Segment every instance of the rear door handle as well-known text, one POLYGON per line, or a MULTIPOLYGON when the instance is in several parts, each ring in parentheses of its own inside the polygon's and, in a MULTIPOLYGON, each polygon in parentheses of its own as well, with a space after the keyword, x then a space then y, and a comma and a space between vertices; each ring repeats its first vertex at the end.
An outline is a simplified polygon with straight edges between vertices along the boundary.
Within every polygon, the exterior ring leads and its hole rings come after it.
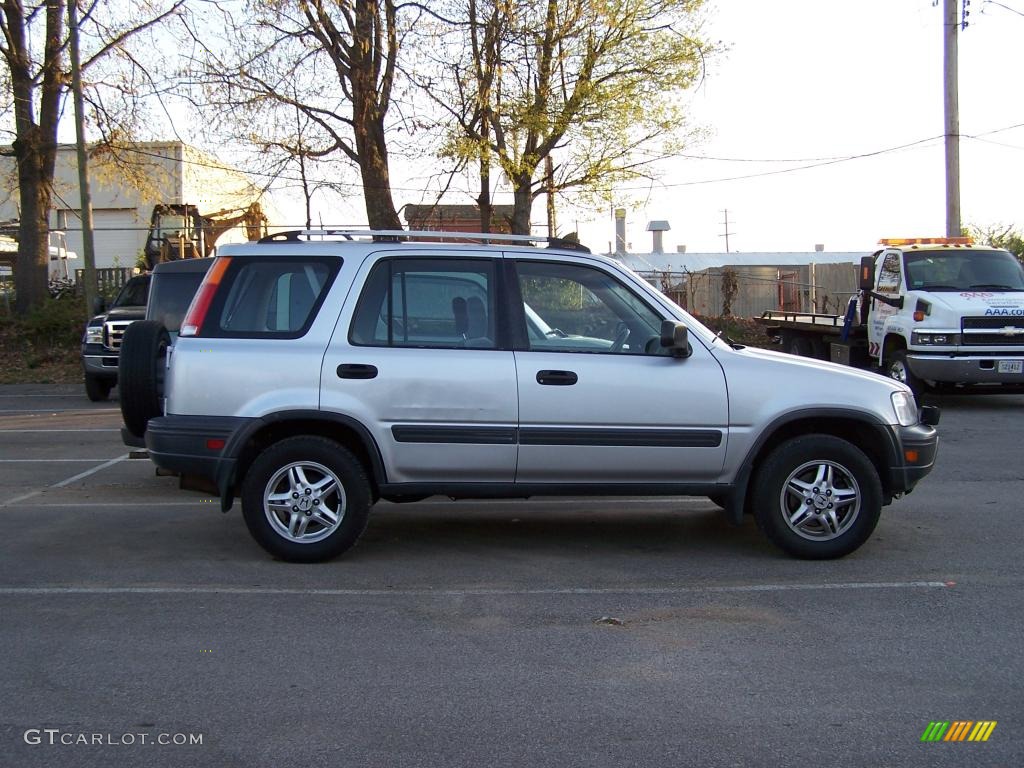
POLYGON ((340 364, 337 368, 337 377, 344 379, 371 379, 377 376, 378 370, 375 366, 367 364, 340 364))
POLYGON ((537 373, 536 378, 537 382, 542 385, 561 386, 567 386, 576 384, 578 380, 578 376, 575 372, 562 370, 542 370, 537 373))

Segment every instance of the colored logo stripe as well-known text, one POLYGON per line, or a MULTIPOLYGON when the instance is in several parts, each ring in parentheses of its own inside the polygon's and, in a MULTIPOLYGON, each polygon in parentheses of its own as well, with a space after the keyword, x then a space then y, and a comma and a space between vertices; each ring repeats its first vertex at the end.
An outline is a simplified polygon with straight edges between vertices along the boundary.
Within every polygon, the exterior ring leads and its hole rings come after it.
POLYGON ((968 738, 969 741, 987 741, 994 729, 998 721, 979 721, 968 738))
POLYGON ((972 741, 977 742, 988 741, 998 721, 930 721, 919 741, 926 742, 935 742, 942 741, 953 742, 972 741))
POLYGON ((944 740, 945 741, 963 741, 966 737, 970 728, 973 724, 973 721, 954 721, 944 740))

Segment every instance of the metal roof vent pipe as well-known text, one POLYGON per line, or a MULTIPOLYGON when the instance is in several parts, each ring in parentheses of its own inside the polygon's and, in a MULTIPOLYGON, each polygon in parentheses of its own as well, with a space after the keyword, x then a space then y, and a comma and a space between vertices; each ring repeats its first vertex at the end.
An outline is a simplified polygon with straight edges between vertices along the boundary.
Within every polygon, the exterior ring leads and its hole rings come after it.
POLYGON ((653 220, 648 223, 646 230, 652 232, 652 253, 664 254, 663 239, 663 233, 671 229, 668 221, 664 220, 653 220))
POLYGON ((614 210, 615 230, 615 253, 622 256, 626 251, 626 208, 617 208, 614 210))
POLYGON ((825 246, 823 243, 817 243, 819 244, 815 244, 814 248, 815 252, 824 252, 825 246))

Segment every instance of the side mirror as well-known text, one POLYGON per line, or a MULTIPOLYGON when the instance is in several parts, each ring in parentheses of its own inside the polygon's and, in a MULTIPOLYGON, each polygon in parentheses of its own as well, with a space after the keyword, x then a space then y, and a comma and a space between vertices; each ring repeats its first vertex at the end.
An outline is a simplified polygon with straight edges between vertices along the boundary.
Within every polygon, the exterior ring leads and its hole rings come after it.
POLYGON ((688 340, 688 329, 683 323, 670 320, 662 321, 660 340, 661 347, 669 349, 673 357, 684 358, 689 357, 692 352, 688 340))
POLYGON ((874 256, 866 256, 861 258, 859 280, 859 288, 863 291, 869 291, 873 289, 874 285, 874 256))

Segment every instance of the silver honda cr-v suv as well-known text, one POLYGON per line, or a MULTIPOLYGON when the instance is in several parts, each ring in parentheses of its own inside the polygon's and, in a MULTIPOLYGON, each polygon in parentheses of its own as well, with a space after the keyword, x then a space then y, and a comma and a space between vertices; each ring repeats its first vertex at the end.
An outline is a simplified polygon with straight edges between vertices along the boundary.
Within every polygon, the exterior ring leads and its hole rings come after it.
POLYGON ((410 502, 436 493, 456 497, 523 497, 535 495, 702 495, 719 502, 735 522, 750 511, 766 535, 785 552, 808 559, 847 555, 871 536, 882 507, 913 488, 931 469, 936 454, 938 409, 918 409, 910 390, 892 380, 832 364, 728 344, 619 263, 570 243, 497 235, 464 236, 479 242, 442 243, 443 233, 347 232, 283 233, 252 244, 222 246, 188 311, 162 377, 165 415, 149 420, 144 439, 155 464, 180 475, 183 487, 214 490, 226 511, 238 495, 249 531, 267 551, 287 561, 319 561, 338 555, 357 542, 377 498, 410 502))

